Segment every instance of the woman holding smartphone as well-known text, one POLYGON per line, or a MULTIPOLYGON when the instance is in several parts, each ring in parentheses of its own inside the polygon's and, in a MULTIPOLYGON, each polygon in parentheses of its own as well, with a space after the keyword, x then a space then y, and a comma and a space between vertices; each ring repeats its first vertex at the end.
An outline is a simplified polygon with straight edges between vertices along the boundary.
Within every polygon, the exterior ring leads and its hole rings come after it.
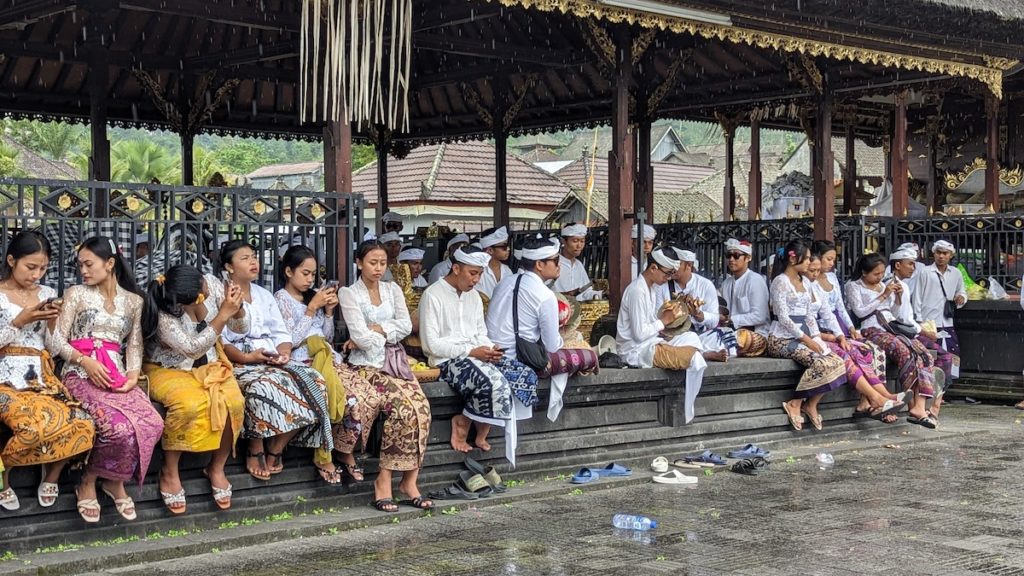
POLYGON ((252 247, 243 240, 232 240, 221 247, 220 262, 230 281, 238 285, 249 324, 248 331, 236 332, 226 325, 223 334, 225 352, 234 366, 234 374, 245 397, 244 435, 249 440, 246 469, 255 479, 266 480, 283 470, 283 451, 289 443, 299 446, 333 450, 333 441, 324 379, 313 369, 291 360, 292 340, 273 295, 267 290, 255 284, 260 272, 258 258, 252 247))
MULTIPOLYGON (((314 289, 318 267, 315 254, 308 247, 296 245, 289 248, 282 257, 278 269, 280 283, 284 287, 276 292, 275 296, 293 343, 292 359, 314 368, 327 382, 328 405, 334 436, 334 445, 339 451, 345 474, 355 481, 363 481, 363 470, 358 467, 351 450, 340 452, 346 435, 359 436, 363 426, 361 397, 365 398, 369 384, 344 363, 343 356, 332 348, 335 329, 335 316, 338 305, 337 282, 329 283, 318 290, 314 289)), ((341 473, 334 465, 331 451, 320 449, 314 452, 314 463, 325 481, 332 484, 341 481, 341 473)))
POLYGON ((52 507, 59 494, 58 479, 66 464, 73 458, 84 454, 92 448, 95 430, 91 418, 72 397, 56 376, 46 343, 62 307, 53 289, 38 283, 46 271, 50 258, 50 245, 43 235, 30 231, 17 234, 8 244, 6 256, 0 266, 0 424, 12 432, 0 448, 0 469, 3 473, 0 489, 0 508, 16 511, 21 505, 8 480, 9 471, 3 467, 42 466, 42 478, 36 493, 40 507, 52 507))
POLYGON ((203 474, 209 479, 215 504, 221 509, 230 509, 232 492, 224 468, 243 427, 244 399, 220 341, 220 334, 227 325, 237 332, 246 332, 249 322, 242 308, 241 292, 237 285, 224 283, 212 275, 205 275, 190 265, 175 265, 150 283, 143 323, 147 352, 143 370, 149 379, 151 397, 167 409, 162 445, 164 460, 159 479, 159 490, 165 506, 174 516, 186 512, 186 495, 180 479, 178 466, 183 452, 214 452, 203 474))

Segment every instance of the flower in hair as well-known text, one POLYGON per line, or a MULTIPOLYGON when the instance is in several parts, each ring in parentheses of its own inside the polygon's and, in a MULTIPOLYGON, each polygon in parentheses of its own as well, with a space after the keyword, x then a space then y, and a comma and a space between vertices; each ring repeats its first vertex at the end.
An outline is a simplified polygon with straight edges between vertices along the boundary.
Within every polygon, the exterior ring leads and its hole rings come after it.
POLYGON ((795 257, 795 251, 791 250, 789 251, 788 252, 788 256, 793 257, 795 257))
POLYGON ((206 298, 206 294, 202 292, 200 292, 197 297, 195 302, 194 303, 195 305, 199 305, 203 303, 204 302, 206 298))
POLYGON ((163 286, 165 282, 166 278, 163 274, 160 274, 155 277, 155 281, 160 285, 163 286))

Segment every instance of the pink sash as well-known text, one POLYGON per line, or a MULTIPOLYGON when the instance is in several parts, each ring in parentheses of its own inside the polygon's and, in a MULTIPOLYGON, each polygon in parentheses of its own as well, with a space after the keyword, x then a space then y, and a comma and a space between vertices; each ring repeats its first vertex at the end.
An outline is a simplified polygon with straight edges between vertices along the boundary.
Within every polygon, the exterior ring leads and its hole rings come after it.
POLYGON ((120 372, 116 364, 109 354, 114 353, 120 353, 120 344, 104 340, 88 338, 84 338, 68 342, 72 347, 79 352, 96 360, 108 371, 111 381, 110 387, 116 389, 121 388, 128 379, 120 372))

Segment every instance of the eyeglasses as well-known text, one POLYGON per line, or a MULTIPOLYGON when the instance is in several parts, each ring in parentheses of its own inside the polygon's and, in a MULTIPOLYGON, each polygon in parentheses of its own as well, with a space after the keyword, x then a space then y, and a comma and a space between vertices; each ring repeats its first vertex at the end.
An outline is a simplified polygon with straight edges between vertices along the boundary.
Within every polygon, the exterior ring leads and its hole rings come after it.
POLYGON ((676 272, 676 270, 666 269, 661 266, 655 263, 654 267, 661 272, 667 276, 673 276, 676 272))
POLYGON ((740 259, 745 256, 747 255, 743 253, 729 252, 725 255, 727 259, 740 259))

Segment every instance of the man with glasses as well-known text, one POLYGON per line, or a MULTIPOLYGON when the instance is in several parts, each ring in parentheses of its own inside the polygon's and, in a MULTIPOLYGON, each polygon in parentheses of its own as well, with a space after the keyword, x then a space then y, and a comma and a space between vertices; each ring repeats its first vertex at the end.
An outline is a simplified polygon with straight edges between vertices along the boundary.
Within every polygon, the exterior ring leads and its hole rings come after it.
MULTIPOLYGON (((639 270, 646 269, 648 262, 648 255, 652 252, 656 235, 656 231, 652 226, 645 224, 643 227, 643 255, 639 265, 639 270)), ((631 260, 631 278, 636 280, 638 272, 638 258, 636 252, 636 241, 640 234, 639 225, 634 225, 632 229, 631 238, 634 242, 631 243, 633 254, 631 260)))
POLYGON ((585 247, 588 228, 582 224, 571 223, 562 228, 561 235, 563 241, 559 260, 560 274, 554 284, 554 290, 570 297, 574 297, 579 301, 586 301, 599 299, 604 295, 601 291, 593 290, 591 281, 583 263, 579 258, 585 247))
POLYGON ((749 241, 731 238, 725 243, 728 275, 721 285, 721 294, 725 301, 728 312, 728 320, 722 320, 736 330, 739 355, 747 357, 764 355, 767 345, 767 335, 770 321, 769 304, 769 289, 764 277, 748 268, 752 257, 752 247, 749 241))
POLYGON ((719 323, 718 294, 713 283, 708 279, 698 274, 699 264, 695 252, 675 248, 675 253, 679 256, 680 262, 677 273, 668 283, 668 290, 661 293, 663 299, 667 299, 682 296, 688 307, 694 328, 699 334, 717 328, 719 323))
POLYGON ((644 368, 656 367, 671 370, 686 370, 685 388, 686 392, 685 415, 686 423, 693 419, 693 404, 700 386, 706 363, 702 355, 702 346, 699 337, 693 332, 684 332, 667 341, 662 337, 666 327, 682 316, 683 312, 678 306, 662 306, 657 288, 664 285, 677 274, 681 264, 677 251, 669 246, 651 251, 650 260, 644 272, 631 282, 624 292, 617 320, 616 342, 618 355, 629 365, 644 368))
POLYGON ((512 270, 504 263, 510 258, 509 241, 509 236, 506 226, 492 228, 482 232, 479 241, 479 246, 492 258, 475 288, 490 300, 497 286, 504 278, 513 276, 512 270))

